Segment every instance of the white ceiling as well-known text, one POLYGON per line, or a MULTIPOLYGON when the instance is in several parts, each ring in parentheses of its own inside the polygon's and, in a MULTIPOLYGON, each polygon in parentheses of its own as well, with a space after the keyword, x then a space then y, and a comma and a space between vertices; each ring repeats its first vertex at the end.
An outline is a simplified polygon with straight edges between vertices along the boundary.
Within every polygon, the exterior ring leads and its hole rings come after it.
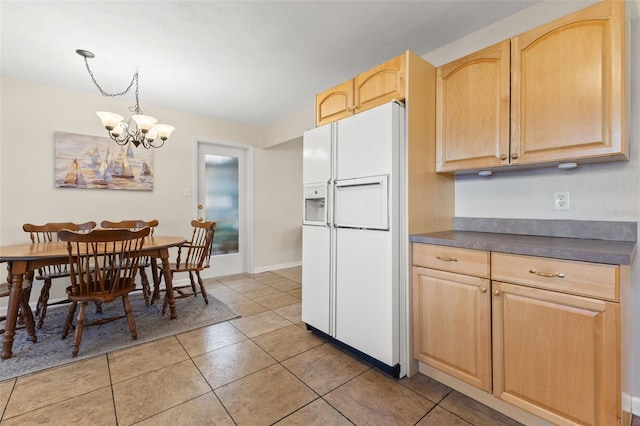
MULTIPOLYGON (((135 70, 139 70, 140 102, 150 115, 156 106, 259 126, 268 125, 312 104, 316 94, 408 49, 422 55, 534 4, 539 0, 433 0, 411 1, 53 1, 0 0, 2 75, 83 91, 98 93, 87 72, 82 58, 75 53, 76 48, 90 50, 97 56, 89 62, 99 84, 108 92, 120 92, 126 88, 135 70)), ((134 103, 132 92, 125 96, 134 103)))

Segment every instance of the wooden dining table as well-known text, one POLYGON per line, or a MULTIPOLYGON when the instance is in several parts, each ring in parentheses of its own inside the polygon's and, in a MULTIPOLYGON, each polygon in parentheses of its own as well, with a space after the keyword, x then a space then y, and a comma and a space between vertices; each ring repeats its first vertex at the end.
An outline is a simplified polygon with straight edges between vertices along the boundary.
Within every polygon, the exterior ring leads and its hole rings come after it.
MULTIPOLYGON (((66 242, 56 241, 50 242, 14 245, 10 246, 0 246, 0 262, 8 262, 10 294, 9 298, 1 359, 7 359, 12 357, 12 349, 18 315, 21 294, 24 281, 33 281, 34 272, 41 267, 49 265, 58 265, 68 263, 69 259, 66 242)), ((169 263, 169 249, 187 242, 185 238, 173 236, 150 236, 145 239, 142 251, 143 255, 150 256, 152 260, 161 259, 170 310, 170 319, 177 319, 172 283, 172 276, 169 263)), ((37 337, 32 326, 27 328, 31 341, 36 342, 37 337)))

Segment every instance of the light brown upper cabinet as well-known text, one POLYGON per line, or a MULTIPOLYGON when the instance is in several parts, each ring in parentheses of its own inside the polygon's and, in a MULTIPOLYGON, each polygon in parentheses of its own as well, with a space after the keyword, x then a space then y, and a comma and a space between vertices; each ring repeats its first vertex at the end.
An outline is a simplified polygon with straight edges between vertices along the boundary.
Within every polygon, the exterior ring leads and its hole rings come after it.
POLYGON ((627 95, 625 44, 627 27, 624 2, 604 1, 529 31, 504 42, 440 67, 437 76, 437 170, 441 172, 489 169, 510 165, 552 165, 564 162, 596 162, 628 160, 628 148, 625 131, 627 95), (510 63, 510 75, 505 76, 510 63), (506 49, 510 45, 510 56, 506 49))
POLYGON ((357 76, 317 95, 316 100, 316 125, 319 126, 383 104, 395 99, 404 101, 406 86, 406 52, 357 76))
POLYGON ((437 171, 443 172, 494 167, 509 164, 510 78, 510 40, 500 43, 452 62, 437 69, 436 147, 437 171))

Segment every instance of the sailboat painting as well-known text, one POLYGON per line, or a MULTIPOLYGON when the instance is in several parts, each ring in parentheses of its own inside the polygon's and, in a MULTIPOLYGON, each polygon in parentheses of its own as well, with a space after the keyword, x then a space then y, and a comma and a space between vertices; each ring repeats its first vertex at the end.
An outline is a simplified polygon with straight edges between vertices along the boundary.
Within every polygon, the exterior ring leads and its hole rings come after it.
POLYGON ((109 138, 63 132, 54 132, 55 154, 55 188, 109 189, 139 190, 148 191, 153 190, 153 151, 141 147, 137 148, 130 146, 119 146, 109 138))

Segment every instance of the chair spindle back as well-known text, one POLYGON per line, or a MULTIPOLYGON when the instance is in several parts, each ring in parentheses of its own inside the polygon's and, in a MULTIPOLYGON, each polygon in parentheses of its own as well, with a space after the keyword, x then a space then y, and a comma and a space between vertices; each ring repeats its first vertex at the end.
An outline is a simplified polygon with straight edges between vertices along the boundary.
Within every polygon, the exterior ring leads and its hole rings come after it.
POLYGON ((67 241, 72 289, 71 296, 84 297, 97 296, 104 300, 108 300, 119 296, 122 292, 131 287, 135 288, 135 277, 137 272, 145 237, 149 235, 150 229, 146 227, 138 231, 131 231, 127 229, 110 229, 94 230, 85 234, 64 230, 58 231, 58 238, 63 241, 67 241))
POLYGON ((150 231, 149 236, 153 236, 155 228, 159 225, 159 221, 154 219, 149 221, 137 220, 124 220, 115 222, 105 220, 101 222, 100 226, 105 229, 114 229, 119 228, 132 230, 133 231, 141 229, 145 227, 149 227, 150 231))
POLYGON ((216 222, 209 221, 205 222, 200 222, 196 220, 192 220, 191 224, 193 228, 190 242, 182 246, 179 251, 176 263, 178 270, 181 266, 182 247, 187 249, 183 265, 194 265, 198 268, 208 268, 210 264, 210 254, 216 227, 216 222))

